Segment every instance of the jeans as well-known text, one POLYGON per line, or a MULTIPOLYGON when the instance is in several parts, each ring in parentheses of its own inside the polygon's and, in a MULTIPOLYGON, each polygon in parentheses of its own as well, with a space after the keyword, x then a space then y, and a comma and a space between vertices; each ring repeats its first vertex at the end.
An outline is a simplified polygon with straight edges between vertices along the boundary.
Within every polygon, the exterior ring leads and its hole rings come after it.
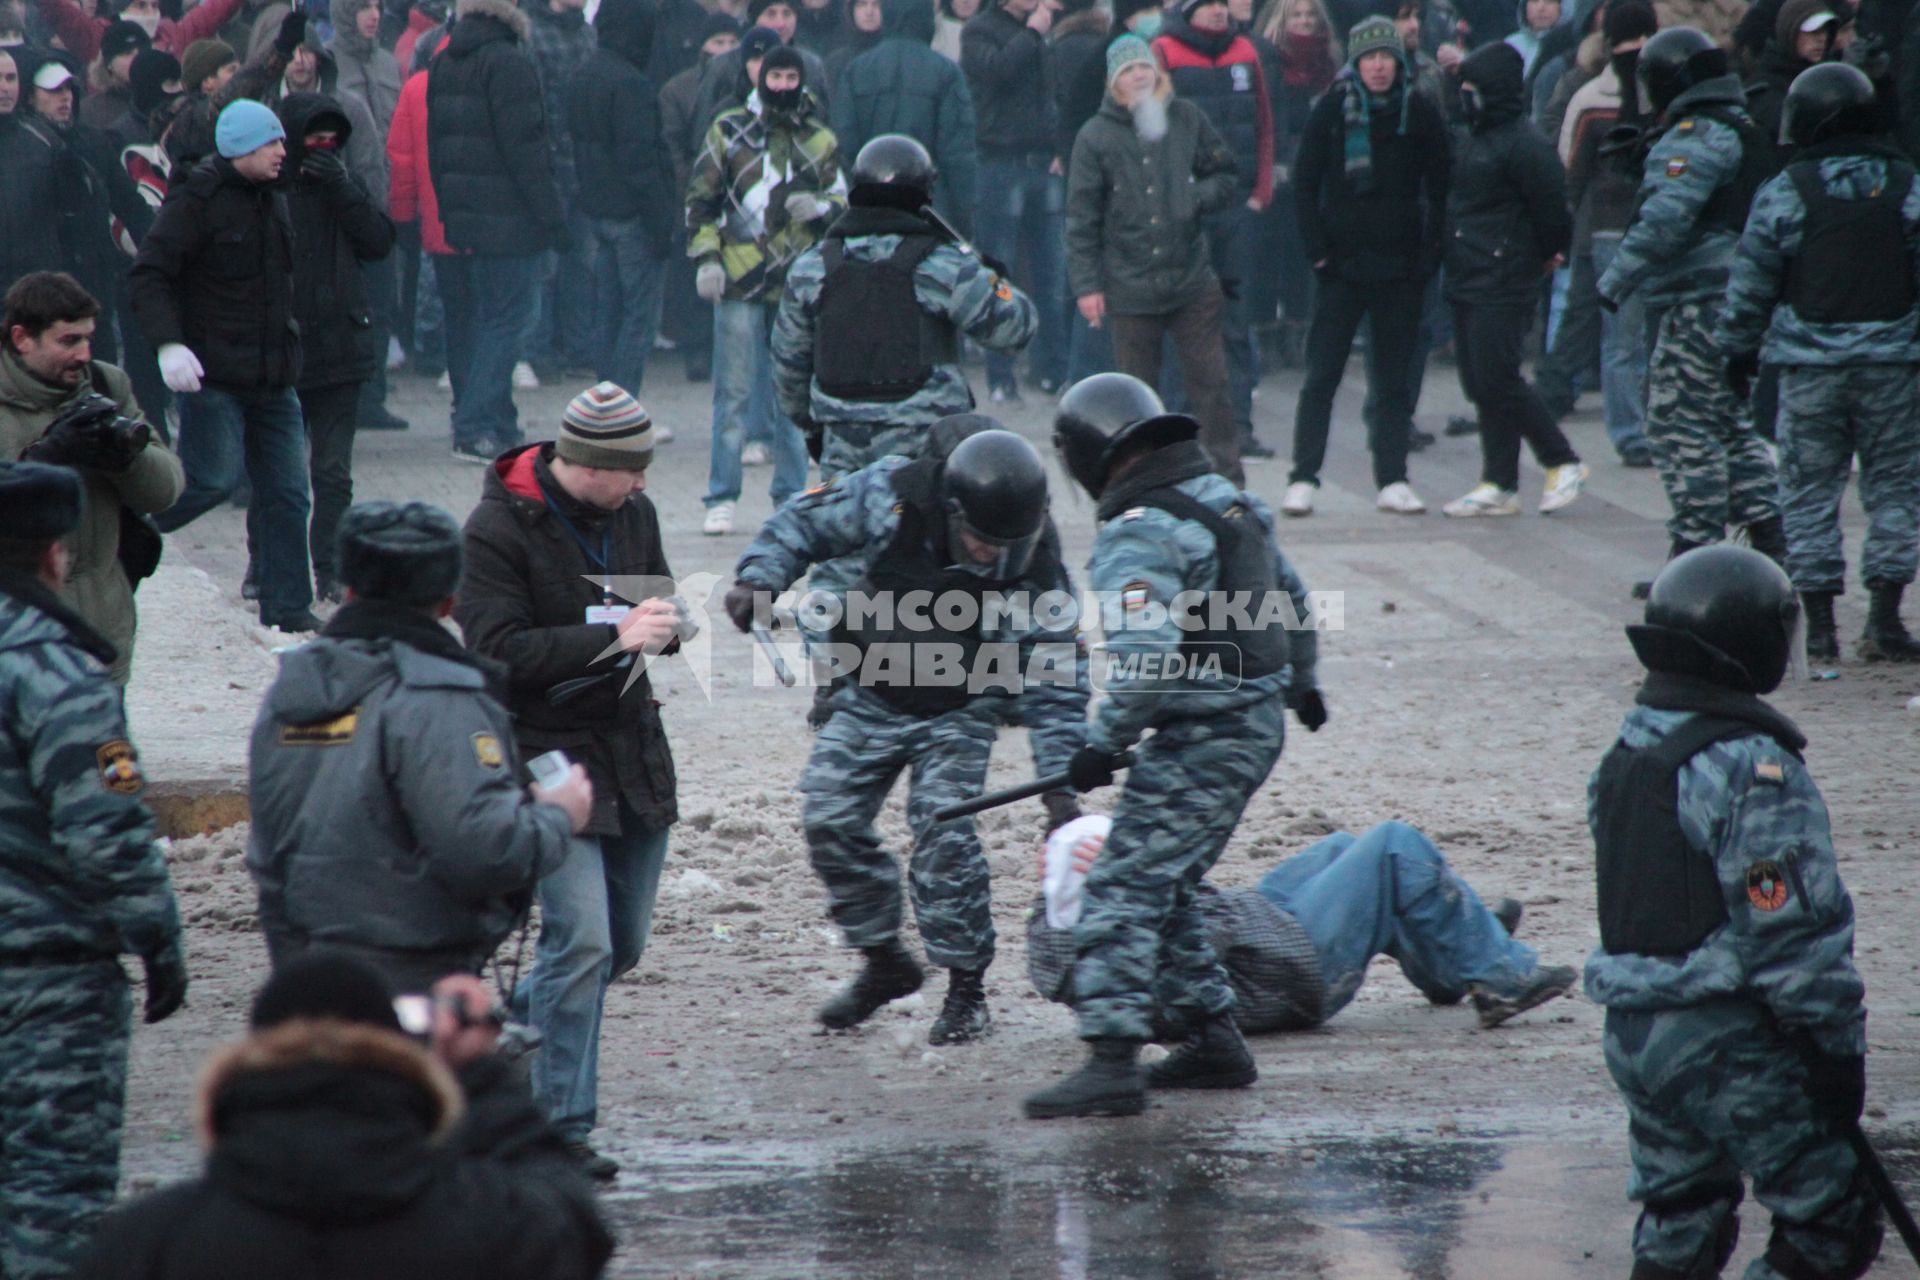
POLYGON ((676 232, 666 271, 663 301, 663 325, 679 349, 690 381, 703 381, 710 377, 714 327, 709 303, 699 298, 695 290, 695 264, 685 255, 686 237, 683 229, 676 232))
POLYGON ((1228 286, 1234 294, 1225 298, 1222 326, 1227 358, 1229 402, 1234 422, 1242 438, 1252 434, 1252 392, 1259 379, 1259 354, 1250 324, 1249 294, 1255 267, 1252 259, 1256 247, 1257 215, 1241 201, 1230 208, 1210 215, 1203 221, 1214 271, 1223 283, 1223 297, 1228 286))
POLYGON ((1228 379, 1221 327, 1224 298, 1215 287, 1172 312, 1158 315, 1107 315, 1118 370, 1160 388, 1164 338, 1170 335, 1194 416, 1201 424, 1200 440, 1215 464, 1215 469, 1238 485, 1242 483, 1239 434, 1233 422, 1228 397, 1228 379))
POLYGON ((597 284, 594 297, 595 365, 599 380, 610 381, 636 396, 640 395, 648 361, 659 327, 666 263, 637 219, 623 220, 590 218, 593 254, 590 271, 597 284))
POLYGON ((540 255, 441 255, 434 264, 447 315, 447 354, 455 401, 451 427, 456 445, 478 447, 484 440, 502 449, 522 442, 512 391, 512 372, 536 309, 540 255))
MULTIPOLYGON (((1030 353, 1029 371, 1034 379, 1056 383, 1066 376, 1068 355, 1064 231, 1065 180, 1031 157, 1024 163, 1018 158, 980 161, 978 239, 981 250, 1002 260, 1039 311, 1039 325, 1030 353)), ((1013 388, 1015 383, 1012 355, 989 350, 985 357, 990 388, 1013 388)))
POLYGON ((750 428, 757 421, 770 441, 775 463, 770 495, 776 508, 806 484, 808 461, 804 439, 796 426, 778 409, 772 388, 770 338, 777 307, 768 304, 724 299, 714 305, 714 390, 709 489, 703 505, 738 502, 743 484, 741 453, 745 440, 758 434, 750 428))
POLYGON ((1525 439, 1541 468, 1552 468, 1580 460, 1539 397, 1520 372, 1522 351, 1534 308, 1532 296, 1510 303, 1454 304, 1455 347, 1461 387, 1478 412, 1483 459, 1482 480, 1506 491, 1517 490, 1520 444, 1525 439))
POLYGON ((1258 891, 1298 920, 1318 951, 1326 994, 1323 1016, 1329 1018, 1350 1002, 1361 986, 1370 960, 1380 953, 1396 959, 1408 980, 1431 999, 1450 1003, 1463 997, 1469 984, 1484 984, 1503 994, 1518 991, 1535 969, 1538 956, 1532 948, 1511 939, 1469 884, 1457 876, 1428 836, 1408 824, 1389 820, 1356 837, 1346 832, 1332 834, 1282 863, 1260 880, 1258 891))
POLYGON ((593 220, 569 208, 567 225, 574 247, 564 253, 542 253, 543 272, 527 357, 545 364, 549 359, 563 366, 596 366, 596 277, 602 264, 595 261, 593 220))
MULTIPOLYGON (((1644 423, 1646 407, 1648 354, 1645 305, 1637 291, 1621 302, 1615 312, 1601 311, 1602 388, 1607 435, 1618 452, 1635 445, 1645 447, 1644 423)), ((1605 273, 1619 250, 1621 234, 1599 234, 1593 236, 1593 267, 1597 277, 1605 273)))
POLYGON ((348 383, 298 392, 307 427, 313 498, 310 543, 315 574, 324 579, 338 578, 333 546, 341 518, 352 502, 351 467, 361 383, 348 383))
POLYGON ((1596 283, 1602 269, 1598 262, 1596 237, 1596 252, 1575 255, 1569 267, 1556 274, 1556 300, 1561 275, 1565 275, 1564 304, 1557 309, 1558 321, 1549 337, 1547 349, 1535 368, 1534 386, 1556 420, 1573 412, 1579 385, 1598 358, 1604 360, 1606 318, 1599 304, 1596 283))
POLYGON ((668 829, 650 829, 623 801, 620 805, 620 836, 577 836, 562 864, 538 882, 541 928, 533 968, 514 993, 510 1010, 543 1034, 542 1047, 533 1060, 532 1087, 537 1100, 564 1141, 584 1141, 595 1124, 597 1112, 597 1062, 606 987, 637 966, 647 942, 668 844, 668 829))
POLYGON ((1407 480, 1406 463, 1413 405, 1408 384, 1418 337, 1424 289, 1417 278, 1356 284, 1330 270, 1322 273, 1306 347, 1307 373, 1297 400, 1291 483, 1304 481, 1317 484, 1325 453, 1333 401, 1348 362, 1354 337, 1363 316, 1371 318, 1368 397, 1376 409, 1366 417, 1376 488, 1407 480))
POLYGON ((163 532, 175 532, 228 499, 245 474, 252 491, 252 508, 259 533, 259 619, 268 626, 292 620, 309 609, 313 601, 308 556, 309 481, 307 436, 300 403, 291 387, 239 393, 210 389, 178 396, 181 424, 178 452, 187 478, 181 498, 155 521, 163 532))

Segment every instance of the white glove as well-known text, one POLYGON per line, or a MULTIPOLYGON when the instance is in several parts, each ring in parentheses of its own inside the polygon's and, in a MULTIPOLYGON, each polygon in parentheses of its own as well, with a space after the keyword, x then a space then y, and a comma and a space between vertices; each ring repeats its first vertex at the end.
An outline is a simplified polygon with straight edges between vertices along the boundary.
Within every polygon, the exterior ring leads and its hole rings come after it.
POLYGON ((709 262, 701 265, 696 271, 696 293, 702 299, 709 302, 717 302, 723 298, 726 284, 726 273, 724 267, 718 263, 709 262))
POLYGON ((162 346, 158 352, 158 361, 165 385, 176 393, 191 393, 201 391, 204 368, 193 352, 182 343, 170 343, 162 346))
POLYGON ((1111 828, 1111 819, 1107 815, 1089 814, 1064 824, 1049 836, 1046 843, 1046 869, 1042 885, 1048 926, 1058 929, 1070 929, 1076 925, 1082 911, 1082 888, 1087 874, 1076 869, 1074 850, 1083 840, 1104 840, 1111 828))
POLYGON ((789 194, 785 202, 785 209, 790 219, 801 222, 811 221, 824 217, 832 207, 827 201, 814 193, 801 191, 789 194))

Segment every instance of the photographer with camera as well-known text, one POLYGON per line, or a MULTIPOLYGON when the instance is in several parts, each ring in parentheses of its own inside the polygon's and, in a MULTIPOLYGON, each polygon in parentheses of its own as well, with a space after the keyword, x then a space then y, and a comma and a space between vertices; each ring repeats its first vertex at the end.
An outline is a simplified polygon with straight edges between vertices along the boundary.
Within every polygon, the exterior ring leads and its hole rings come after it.
POLYGON ((119 368, 91 359, 91 343, 101 306, 70 274, 38 271, 21 278, 6 292, 0 356, 0 459, 24 458, 77 470, 88 492, 82 522, 69 541, 73 562, 60 596, 116 648, 111 677, 123 687, 129 678, 136 625, 134 587, 157 564, 161 539, 144 517, 166 510, 180 495, 184 485, 182 466, 143 420, 127 375, 119 368))
POLYGON ((410 1280, 423 1276, 486 1276, 501 1280, 572 1280, 599 1275, 613 1247, 586 1182, 495 1048, 500 1025, 486 985, 460 973, 433 982, 430 995, 400 997, 369 967, 343 957, 306 957, 280 969, 254 1000, 249 1037, 217 1050, 200 1075, 199 1136, 208 1156, 201 1176, 133 1202, 107 1218, 75 1274, 93 1280, 306 1274, 316 1256, 328 1259, 331 1273, 367 1280, 410 1280))

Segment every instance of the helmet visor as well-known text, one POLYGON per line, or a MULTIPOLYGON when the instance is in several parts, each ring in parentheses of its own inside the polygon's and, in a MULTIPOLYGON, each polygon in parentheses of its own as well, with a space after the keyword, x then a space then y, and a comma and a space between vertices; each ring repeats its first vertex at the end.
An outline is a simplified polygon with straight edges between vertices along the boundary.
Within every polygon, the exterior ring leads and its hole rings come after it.
POLYGON ((947 503, 948 517, 948 554, 956 568, 991 581, 1006 582, 1019 578, 1029 566, 1045 526, 1044 516, 1030 532, 1009 536, 987 532, 972 524, 958 501, 949 499, 947 503))

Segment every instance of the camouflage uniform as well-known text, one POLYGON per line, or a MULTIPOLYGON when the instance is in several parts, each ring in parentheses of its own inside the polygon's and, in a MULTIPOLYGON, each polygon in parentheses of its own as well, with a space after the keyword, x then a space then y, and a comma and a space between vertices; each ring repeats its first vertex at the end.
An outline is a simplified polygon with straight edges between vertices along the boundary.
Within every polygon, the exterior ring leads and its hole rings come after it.
MULTIPOLYGON (((813 866, 828 891, 830 913, 852 947, 876 946, 896 936, 901 922, 900 869, 879 841, 872 824, 901 770, 911 769, 907 816, 915 840, 908 873, 916 918, 930 961, 946 968, 983 969, 995 954, 988 870, 971 817, 937 824, 931 814, 940 807, 976 796, 983 788, 990 752, 1013 698, 1005 695, 977 695, 956 709, 927 717, 904 713, 855 681, 835 695, 837 710, 817 740, 800 785, 806 799, 803 822, 813 866)), ((843 557, 864 569, 871 555, 890 544, 902 518, 892 476, 910 461, 895 455, 790 500, 765 523, 739 562, 735 577, 774 594, 787 588, 814 563, 843 557)), ((1036 646, 1051 646, 1072 680, 1028 682, 1016 698, 1021 719, 1028 727, 1037 772, 1061 772, 1084 738, 1087 695, 1085 663, 1074 627, 1045 631, 1037 624, 1022 633, 1003 626, 985 632, 987 643, 1017 645, 1023 673, 1036 646)), ((1037 555, 1028 576, 1002 589, 1008 594, 1073 590, 1055 556, 1037 555)))
MULTIPOLYGON (((1730 1221, 1741 1196, 1740 1173, 1751 1175, 1756 1198, 1774 1214, 1774 1248, 1745 1272, 1749 1280, 1803 1274, 1778 1265, 1790 1249, 1823 1275, 1858 1276, 1873 1257, 1879 1241, 1878 1208, 1844 1139, 1816 1116, 1808 1092, 1804 1041, 1835 1056, 1865 1053, 1863 984, 1852 962, 1853 908, 1835 864, 1825 803, 1799 757, 1759 731, 1717 742, 1692 757, 1677 775, 1677 814, 1688 844, 1713 861, 1728 920, 1679 959, 1595 950, 1584 971, 1587 996, 1607 1008, 1604 1042, 1607 1064, 1630 1113, 1631 1197, 1645 1206, 1635 1232, 1635 1258, 1682 1275, 1717 1274, 1716 1255, 1731 1250, 1730 1221)), ((1690 718, 1690 712, 1641 706, 1627 716, 1620 738, 1631 750, 1649 748, 1690 718)), ((1798 732, 1757 698, 1745 700, 1783 724, 1791 742, 1798 732)))
POLYGON ((128 1044, 129 990, 116 958, 122 951, 147 956, 179 945, 181 924, 150 814, 139 797, 144 785, 126 727, 119 689, 107 675, 114 649, 43 587, 15 571, 0 571, 0 707, 7 711, 0 743, 0 794, 10 799, 0 816, 0 1273, 15 1280, 62 1275, 115 1192, 128 1044))
MULTIPOLYGON (((1085 882, 1083 914, 1074 931, 1078 955, 1073 979, 1081 1037, 1147 1040, 1152 1033, 1155 1004, 1192 1023, 1235 1008, 1234 991, 1208 940, 1206 922, 1196 903, 1196 888, 1219 857, 1247 803, 1282 753, 1288 692, 1313 687, 1318 635, 1307 629, 1291 633, 1291 667, 1244 682, 1194 678, 1175 686, 1126 676, 1125 659, 1179 648, 1183 636, 1167 607, 1181 591, 1209 592, 1220 584, 1214 537, 1205 526, 1153 507, 1134 507, 1105 522, 1097 537, 1091 571, 1094 589, 1109 614, 1103 623, 1107 694, 1089 730, 1088 744, 1109 752, 1133 747, 1147 728, 1155 731, 1136 751, 1105 847, 1085 882), (1130 614, 1166 610, 1161 626, 1120 625, 1114 608, 1130 614)), ((1273 519, 1263 502, 1213 474, 1198 444, 1158 450, 1128 482, 1165 459, 1191 451, 1192 465, 1169 473, 1167 482, 1218 512, 1239 504, 1254 514, 1271 537, 1273 519)), ((1300 619, 1310 618, 1304 585, 1275 545, 1278 584, 1300 619)))
POLYGON ((1656 343, 1649 362, 1646 434, 1673 512, 1667 526, 1671 537, 1700 545, 1723 541, 1727 525, 1752 525, 1778 516, 1774 467, 1725 380, 1722 355, 1712 336, 1713 313, 1725 289, 1738 231, 1706 216, 1716 195, 1740 181, 1743 157, 1740 131, 1700 111, 1711 106, 1719 114, 1745 113, 1739 84, 1730 76, 1707 81, 1679 95, 1667 110, 1671 124, 1653 145, 1644 169, 1639 206, 1612 263, 1597 285, 1601 296, 1616 303, 1638 292, 1649 312, 1656 343))
MULTIPOLYGON (((1782 174, 1762 187, 1742 237, 1715 337, 1729 355, 1759 351, 1767 364, 1782 366, 1779 423, 1780 495, 1788 545, 1787 568, 1797 591, 1839 593, 1844 589, 1845 569, 1839 511, 1855 453, 1861 459, 1860 494, 1870 520, 1863 556, 1862 580, 1907 584, 1915 578, 1920 506, 1920 304, 1897 319, 1822 323, 1800 315, 1787 297, 1789 267, 1805 245, 1806 206, 1790 175, 1782 174)), ((1866 151, 1819 158, 1818 174, 1829 195, 1847 201, 1860 201, 1883 190, 1890 174, 1887 156, 1866 151)), ((1910 186, 1900 212, 1907 244, 1907 261, 1861 263, 1862 271, 1909 271, 1920 295, 1920 187, 1910 186)))

